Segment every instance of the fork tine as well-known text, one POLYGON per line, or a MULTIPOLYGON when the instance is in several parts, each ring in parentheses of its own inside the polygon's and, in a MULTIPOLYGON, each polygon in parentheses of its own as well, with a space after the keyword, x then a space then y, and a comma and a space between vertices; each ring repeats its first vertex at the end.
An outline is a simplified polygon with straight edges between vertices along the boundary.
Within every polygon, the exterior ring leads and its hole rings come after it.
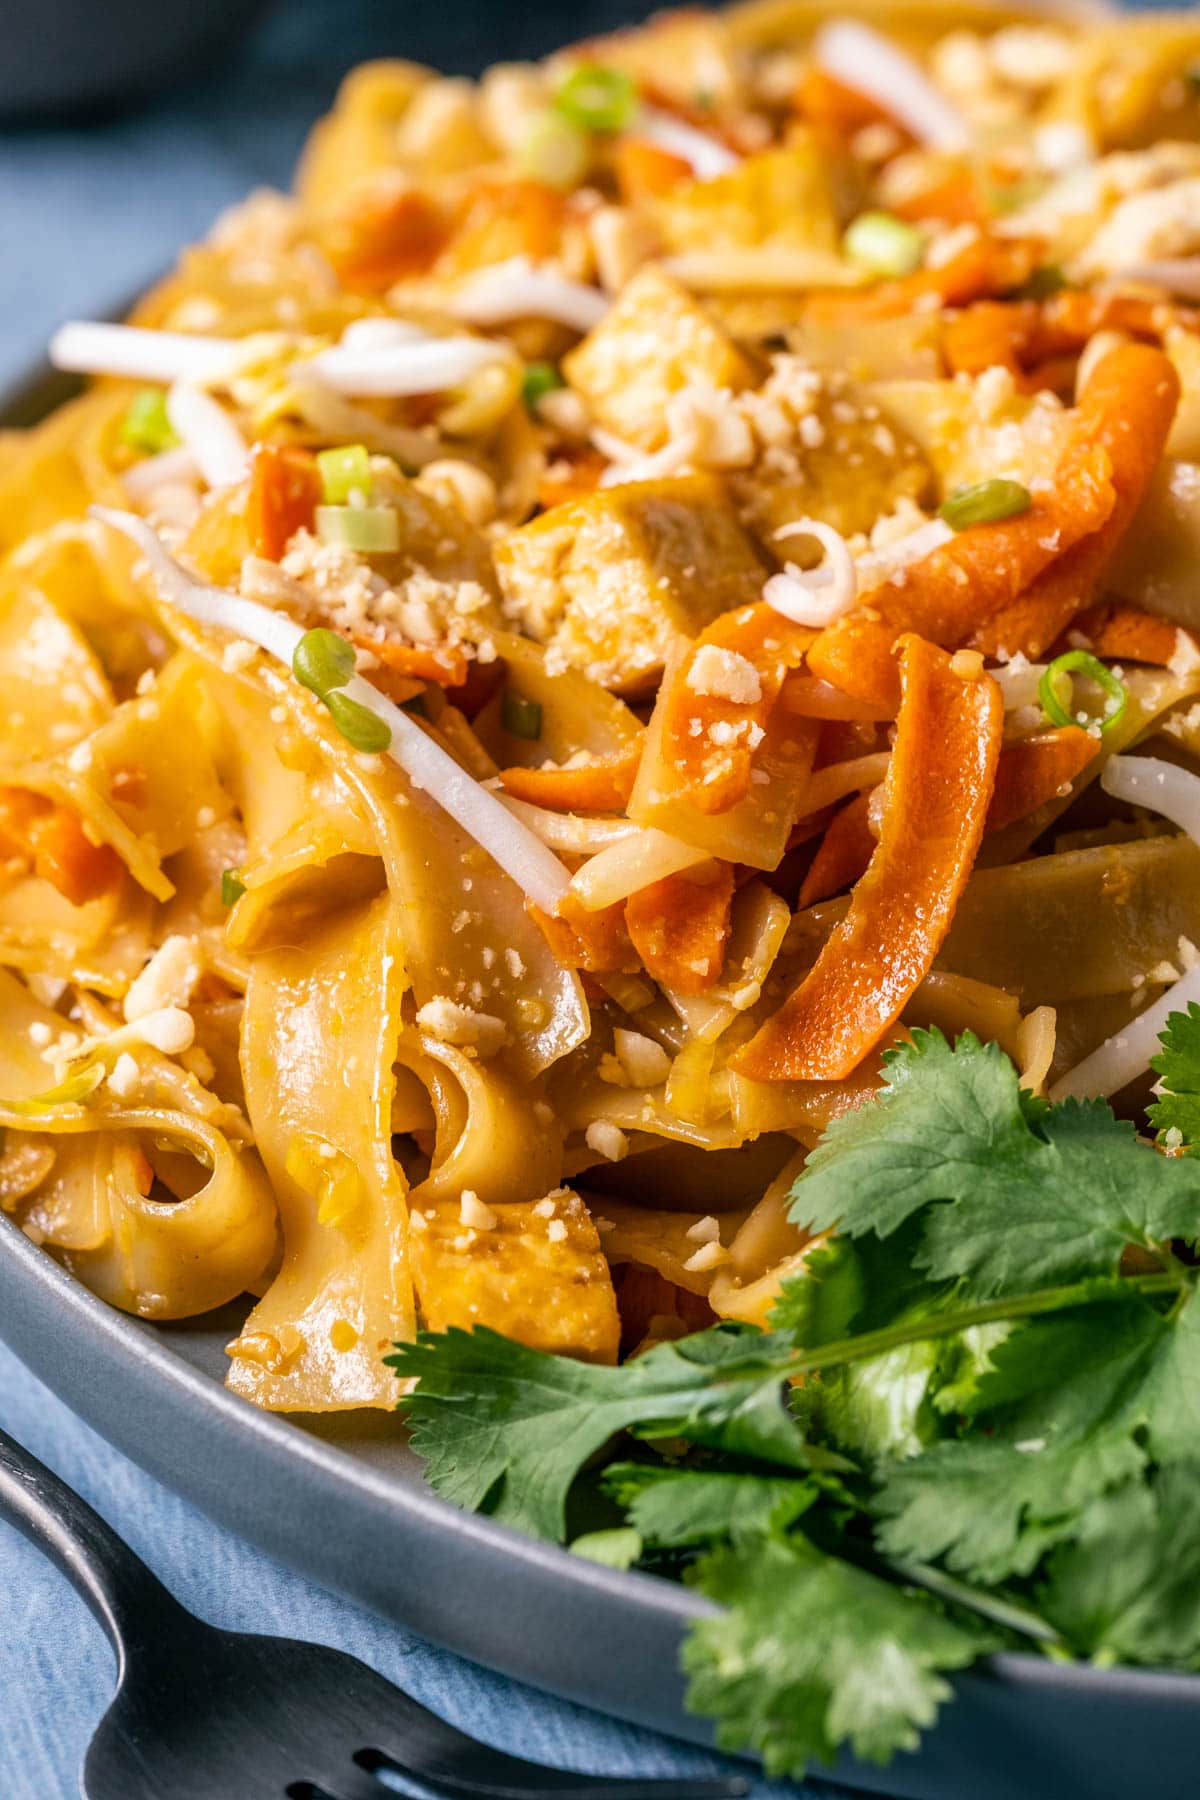
MULTIPOLYGON (((525 1761, 466 1739, 473 1752, 472 1764, 466 1767, 445 1761, 388 1755, 372 1766, 408 1775, 431 1786, 455 1800, 735 1800, 749 1791, 749 1783, 740 1776, 712 1779, 608 1778, 555 1769, 525 1761)), ((381 1789, 376 1785, 372 1793, 377 1800, 381 1789)), ((357 1793, 345 1800, 359 1800, 357 1793)), ((362 1753, 363 1764, 370 1753, 362 1753)))

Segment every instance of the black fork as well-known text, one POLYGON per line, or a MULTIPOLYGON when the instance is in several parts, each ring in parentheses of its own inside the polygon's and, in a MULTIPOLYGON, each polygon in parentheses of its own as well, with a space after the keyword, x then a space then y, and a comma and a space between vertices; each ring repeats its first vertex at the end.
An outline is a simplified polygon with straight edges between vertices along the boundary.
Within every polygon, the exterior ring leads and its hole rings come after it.
POLYGON ((218 1630, 189 1614, 92 1508, 6 1434, 0 1431, 0 1512, 67 1575, 106 1630, 117 1658, 117 1692, 88 1749, 83 1778, 85 1800, 382 1800, 395 1791, 376 1777, 381 1770, 404 1774, 459 1800, 731 1800, 748 1790, 742 1779, 693 1780, 609 1779, 559 1771, 489 1748, 444 1722, 353 1656, 306 1642, 218 1630))

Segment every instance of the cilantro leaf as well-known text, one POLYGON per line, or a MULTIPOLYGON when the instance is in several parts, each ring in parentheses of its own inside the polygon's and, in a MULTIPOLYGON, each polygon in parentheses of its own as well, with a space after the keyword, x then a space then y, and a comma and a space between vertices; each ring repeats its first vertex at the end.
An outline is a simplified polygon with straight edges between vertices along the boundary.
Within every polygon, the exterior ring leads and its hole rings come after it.
POLYGON ((618 1432, 631 1429, 644 1436, 686 1436, 693 1442, 804 1471, 809 1459, 801 1431, 782 1401, 791 1339, 725 1325, 657 1348, 621 1368, 596 1366, 532 1350, 485 1328, 421 1334, 415 1343, 400 1345, 387 1361, 402 1379, 417 1377, 420 1385, 399 1403, 413 1425, 413 1447, 426 1461, 426 1476, 439 1493, 467 1509, 486 1509, 513 1526, 560 1542, 564 1536, 567 1495, 581 1467, 618 1432))
POLYGON ((1189 1002, 1186 1013, 1172 1013, 1161 1036, 1162 1052, 1151 1060, 1151 1068, 1160 1078, 1163 1096, 1147 1108, 1149 1119, 1161 1136, 1169 1131, 1177 1131, 1192 1154, 1200 1154, 1200 1003, 1189 1002))
POLYGON ((961 1668, 997 1646, 998 1637, 979 1621, 950 1619, 923 1596, 907 1593, 846 1562, 823 1555, 802 1537, 774 1535, 714 1552, 696 1564, 688 1579, 727 1611, 697 1622, 684 1645, 684 1666, 690 1677, 688 1708, 716 1717, 718 1745, 731 1751, 749 1747, 762 1756, 770 1775, 801 1778, 812 1759, 829 1762, 844 1742, 861 1758, 883 1763, 897 1750, 916 1748, 919 1730, 931 1724, 951 1691, 941 1672, 961 1668))
POLYGON ((991 1352, 991 1369, 979 1378, 970 1403, 973 1416, 988 1432, 936 1445, 919 1458, 886 1471, 877 1503, 882 1520, 878 1538, 884 1553, 904 1560, 945 1561, 950 1568, 982 1583, 1030 1573, 1048 1549, 1072 1536, 1085 1509, 1108 1490, 1140 1475, 1149 1459, 1166 1465, 1193 1456, 1200 1437, 1200 1304, 1193 1295, 1168 1319, 1139 1295, 1114 1285, 1110 1296, 1094 1305, 1021 1325, 991 1352))
POLYGON ((1083 1515, 1075 1540, 1054 1551, 1037 1598, 1042 1611, 1081 1652, 1103 1661, 1126 1661, 1200 1668, 1200 1534, 1196 1530, 1195 1499, 1200 1476, 1200 1462, 1182 1462, 1160 1472, 1152 1483, 1134 1480, 1094 1503, 1083 1515))
POLYGON ((817 1500, 820 1490, 814 1482, 731 1471, 712 1471, 662 1465, 625 1463, 610 1466, 603 1479, 604 1490, 626 1510, 630 1522, 646 1544, 659 1548, 688 1548, 728 1540, 740 1542, 792 1523, 817 1500))
POLYGON ((1106 1103, 1070 1101, 1048 1109, 1023 1103, 1015 1070, 1000 1048, 964 1033, 953 1050, 938 1031, 914 1031, 912 1041, 886 1054, 887 1080, 879 1099, 837 1119, 793 1188, 792 1219, 855 1237, 871 1232, 886 1238, 922 1209, 930 1207, 915 1261, 935 1279, 958 1280, 966 1297, 1016 1294, 1115 1272, 1130 1241, 1150 1249, 1167 1239, 1200 1235, 1200 1171, 1181 1161, 1165 1161, 1138 1144, 1132 1124, 1117 1120, 1106 1103))

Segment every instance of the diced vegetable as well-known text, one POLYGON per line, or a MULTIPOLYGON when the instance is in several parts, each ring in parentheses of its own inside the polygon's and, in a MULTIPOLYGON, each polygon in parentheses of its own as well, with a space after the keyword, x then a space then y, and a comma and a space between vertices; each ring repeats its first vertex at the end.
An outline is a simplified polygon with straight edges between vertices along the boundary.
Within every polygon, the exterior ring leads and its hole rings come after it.
POLYGON ((869 211, 859 215, 848 228, 843 241, 843 249, 853 262, 877 275, 898 277, 910 274, 920 266, 923 252, 923 235, 912 225, 886 212, 869 211))
POLYGON ((316 533, 323 543, 338 545, 366 554, 395 552, 400 546, 399 516, 394 508, 385 506, 320 505, 316 509, 316 533))
POLYGON ((530 741, 535 741, 540 738, 542 731, 542 706, 510 689, 505 689, 501 703, 501 720, 503 729, 512 735, 530 741))
POLYGON ((167 416, 165 391, 158 388, 147 388, 139 391, 132 400, 122 422, 120 433, 121 441, 148 455, 158 454, 177 445, 180 441, 167 416))
POLYGON ((564 118, 583 131, 613 133, 621 131, 633 121, 637 107, 637 96, 633 81, 627 73, 619 68, 589 63, 578 66, 565 80, 555 96, 555 106, 564 118))
POLYGON ((1012 480, 996 478, 954 489, 939 508, 939 516, 958 532, 977 525, 996 522, 1023 514, 1030 509, 1032 498, 1026 486, 1012 480))
POLYGON ((554 110, 548 109, 531 117, 517 153, 517 163, 525 175, 563 191, 574 189, 586 174, 590 158, 590 145, 585 132, 554 110))
POLYGON ((328 449, 318 453, 316 459, 322 485, 322 501, 328 505, 342 505, 348 503, 356 494, 364 499, 369 495, 371 480, 367 448, 361 444, 349 444, 328 449))

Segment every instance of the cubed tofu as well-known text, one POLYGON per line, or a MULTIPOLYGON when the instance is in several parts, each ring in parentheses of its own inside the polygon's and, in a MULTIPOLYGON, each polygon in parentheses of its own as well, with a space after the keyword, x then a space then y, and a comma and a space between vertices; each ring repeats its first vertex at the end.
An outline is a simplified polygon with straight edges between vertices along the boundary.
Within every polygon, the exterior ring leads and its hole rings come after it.
POLYGON ((722 482, 714 476, 698 475, 618 486, 555 508, 496 544, 495 555, 505 611, 525 632, 605 686, 627 692, 645 688, 657 678, 670 651, 684 637, 692 637, 721 612, 760 599, 765 573, 763 564, 737 520, 722 482))
POLYGON ((878 517, 892 512, 904 501, 919 502, 930 497, 935 486, 931 465, 914 440, 895 423, 884 419, 875 403, 847 396, 831 398, 825 393, 814 410, 808 433, 791 448, 767 454, 753 472, 732 476, 730 484, 741 519, 766 549, 779 556, 776 532, 798 519, 812 516, 847 536, 869 532, 878 517))
POLYGON ((633 277, 605 319, 562 362, 568 383, 584 398, 598 424, 628 442, 649 450, 659 447, 666 438, 665 405, 672 395, 694 383, 737 390, 752 384, 757 377, 753 365, 697 300, 659 267, 647 266, 633 277))
POLYGON ((841 233, 831 200, 828 171, 815 144, 806 137, 794 144, 743 158, 730 173, 708 181, 690 183, 659 199, 653 211, 663 240, 672 251, 779 244, 835 252, 841 233))

